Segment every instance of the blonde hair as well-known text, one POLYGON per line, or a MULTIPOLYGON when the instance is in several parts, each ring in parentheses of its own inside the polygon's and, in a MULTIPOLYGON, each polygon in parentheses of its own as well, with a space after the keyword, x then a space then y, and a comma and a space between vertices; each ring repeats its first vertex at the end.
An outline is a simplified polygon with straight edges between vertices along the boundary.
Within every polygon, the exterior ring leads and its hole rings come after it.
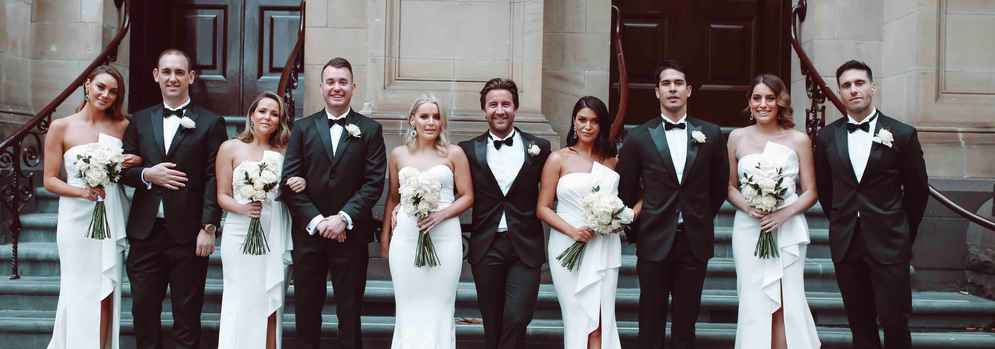
POLYGON ((275 148, 282 148, 286 146, 288 142, 290 133, 290 128, 285 110, 286 106, 282 98, 275 93, 270 91, 264 91, 257 96, 251 104, 246 115, 246 121, 244 129, 236 138, 246 143, 251 143, 254 139, 254 126, 252 122, 252 116, 256 110, 260 102, 265 99, 270 99, 275 101, 278 106, 279 120, 278 127, 271 136, 268 143, 275 148))
POLYGON ((438 153, 444 155, 448 153, 448 148, 449 142, 446 133, 448 121, 438 100, 434 95, 428 94, 423 94, 414 101, 410 109, 408 116, 409 125, 410 129, 405 133, 405 144, 409 150, 413 150, 417 139, 417 131, 412 124, 416 112, 422 105, 431 103, 436 106, 440 116, 441 122, 441 130, 434 146, 438 153))

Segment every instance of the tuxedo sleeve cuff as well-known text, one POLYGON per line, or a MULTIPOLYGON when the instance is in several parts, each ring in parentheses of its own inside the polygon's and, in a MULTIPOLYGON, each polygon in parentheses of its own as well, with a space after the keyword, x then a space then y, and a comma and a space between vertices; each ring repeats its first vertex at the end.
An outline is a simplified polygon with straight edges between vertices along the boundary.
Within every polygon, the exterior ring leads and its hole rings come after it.
POLYGON ((353 227, 353 222, 351 218, 346 212, 342 211, 341 210, 338 214, 343 217, 343 218, 347 225, 347 230, 353 230, 354 226, 353 227))
POLYGON ((310 235, 314 235, 316 234, 315 229, 318 223, 324 218, 323 216, 319 214, 313 218, 312 219, 309 223, 306 228, 307 233, 310 235))
POLYGON ((144 170, 143 168, 140 177, 141 182, 145 185, 146 189, 146 190, 150 190, 152 186, 152 183, 146 180, 144 174, 147 169, 146 167, 144 170))

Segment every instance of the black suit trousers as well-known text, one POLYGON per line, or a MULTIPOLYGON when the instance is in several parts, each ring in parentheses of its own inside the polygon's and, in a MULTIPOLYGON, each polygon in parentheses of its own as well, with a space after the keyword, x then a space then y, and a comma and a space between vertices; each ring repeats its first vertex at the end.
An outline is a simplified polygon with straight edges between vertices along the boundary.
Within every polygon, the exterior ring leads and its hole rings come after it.
POLYGON ((890 349, 911 348, 910 332, 908 323, 911 316, 911 288, 909 263, 882 264, 875 261, 869 253, 858 223, 850 247, 843 259, 835 265, 835 273, 843 299, 853 337, 853 347, 859 349, 882 349, 879 333, 878 319, 884 331, 884 348, 890 349))
POLYGON ((513 234, 513 232, 499 232, 483 258, 478 263, 471 265, 477 291, 477 295, 483 320, 485 343, 485 349, 509 349, 526 348, 526 337, 527 327, 532 319, 537 299, 540 282, 540 269, 531 267, 523 263, 517 255, 508 234, 513 234))
POLYGON ((149 238, 141 240, 129 239, 130 249, 125 263, 133 295, 132 315, 133 314, 137 348, 144 349, 162 348, 161 323, 160 317, 167 287, 170 291, 172 311, 174 321, 173 330, 177 348, 200 348, 201 314, 208 263, 208 257, 200 257, 195 254, 195 242, 183 243, 175 243, 169 236, 163 219, 156 219, 149 238))
POLYGON ((707 262, 703 262, 695 258, 686 239, 683 225, 679 225, 671 251, 663 261, 650 261, 642 259, 637 260, 637 271, 640 288, 638 347, 648 349, 665 349, 666 332, 665 327, 669 308, 672 321, 671 336, 671 347, 683 349, 695 347, 695 325, 700 307, 702 290, 707 268, 707 262), (672 296, 672 307, 667 301, 672 296))
POLYGON ((362 349, 361 323, 360 319, 363 296, 365 290, 369 253, 366 244, 356 245, 348 245, 318 237, 324 245, 317 249, 295 249, 292 253, 296 308, 296 326, 301 343, 307 348, 320 348, 322 320, 321 316, 327 295, 326 280, 330 276, 335 298, 339 337, 342 347, 346 349, 362 349))

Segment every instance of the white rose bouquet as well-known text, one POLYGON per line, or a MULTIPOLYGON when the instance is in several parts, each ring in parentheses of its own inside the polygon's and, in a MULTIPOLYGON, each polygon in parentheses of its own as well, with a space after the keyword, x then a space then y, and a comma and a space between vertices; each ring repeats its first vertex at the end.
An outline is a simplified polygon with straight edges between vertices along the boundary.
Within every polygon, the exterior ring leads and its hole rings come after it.
MULTIPOLYGON (((83 150, 78 154, 74 164, 76 171, 75 175, 82 180, 89 188, 102 188, 109 184, 118 182, 122 171, 123 157, 122 149, 118 147, 113 147, 100 143, 90 143, 83 146, 83 150)), ((105 206, 102 198, 98 196, 88 230, 85 236, 92 239, 102 240, 110 238, 105 206)))
MULTIPOLYGON (((585 226, 599 235, 605 235, 623 232, 624 227, 632 222, 634 218, 634 213, 632 209, 625 206, 618 196, 607 192, 600 191, 600 187, 596 185, 592 188, 592 192, 585 197, 582 202, 582 209, 584 210, 585 226)), ((557 256, 557 260, 568 270, 573 270, 578 266, 586 246, 584 242, 577 241, 557 256)))
MULTIPOLYGON (((234 175, 235 181, 235 196, 239 201, 264 202, 269 194, 278 186, 280 175, 278 165, 270 161, 260 161, 258 162, 249 162, 237 167, 234 175)), ((268 243, 263 231, 259 217, 252 217, 250 221, 248 232, 242 247, 243 254, 250 255, 263 255, 269 251, 268 243)))
MULTIPOLYGON (((437 209, 439 205, 441 185, 437 179, 412 167, 405 167, 399 171, 398 175, 400 187, 401 204, 406 214, 421 219, 428 216, 432 211, 437 209)), ((416 250, 415 261, 415 267, 428 266, 432 267, 440 265, 428 230, 419 233, 416 250)))
MULTIPOLYGON (((745 199, 750 206, 764 213, 770 213, 774 211, 783 203, 785 194, 788 188, 783 175, 783 167, 766 160, 760 160, 754 168, 748 168, 743 177, 740 190, 745 199)), ((754 255, 762 259, 775 257, 779 256, 777 241, 773 231, 767 230, 762 230, 755 249, 754 255)))

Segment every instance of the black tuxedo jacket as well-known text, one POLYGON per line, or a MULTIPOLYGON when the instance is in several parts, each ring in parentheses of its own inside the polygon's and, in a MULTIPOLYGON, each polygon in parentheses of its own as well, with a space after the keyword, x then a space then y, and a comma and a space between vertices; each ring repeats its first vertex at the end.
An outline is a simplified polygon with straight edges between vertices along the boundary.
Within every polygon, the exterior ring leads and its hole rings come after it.
POLYGON ((123 142, 124 153, 142 156, 144 165, 123 170, 122 183, 136 188, 127 225, 127 236, 132 239, 144 240, 150 235, 160 202, 163 202, 166 230, 174 242, 181 243, 194 242, 203 224, 220 225, 221 211, 216 199, 215 160, 219 147, 227 138, 224 120, 213 112, 191 103, 185 115, 195 122, 195 128, 189 129, 179 126, 167 152, 164 146, 163 115, 164 106, 160 104, 142 110, 134 114, 125 134, 123 142), (154 185, 148 190, 141 179, 142 170, 163 162, 171 162, 176 164, 175 170, 184 172, 188 180, 185 187, 175 191, 154 185))
POLYGON ((817 135, 815 155, 818 197, 821 205, 830 222, 830 238, 833 261, 839 262, 845 256, 858 224, 870 255, 879 262, 887 264, 909 262, 911 258, 911 251, 928 199, 928 181, 922 151, 915 128, 878 112, 878 118, 873 134, 877 135, 883 128, 892 133, 894 139, 892 148, 877 142, 872 143, 870 154, 862 179, 858 182, 849 156, 847 118, 842 118, 822 129, 817 135), (856 219, 859 211, 860 220, 856 219))
POLYGON ((324 238, 307 234, 306 227, 316 215, 330 216, 342 211, 349 215, 354 225, 344 244, 365 247, 371 241, 375 227, 371 210, 383 192, 386 167, 386 154, 381 124, 352 110, 346 117, 347 124, 356 126, 360 131, 359 137, 353 136, 344 129, 337 145, 337 153, 333 154, 327 114, 323 110, 306 117, 295 121, 284 160, 283 180, 296 176, 306 178, 307 186, 304 192, 298 193, 283 189, 281 197, 288 206, 293 218, 293 238, 296 250, 318 249, 321 244, 315 242, 324 238))
POLYGON ((620 152, 620 193, 624 202, 630 207, 643 198, 642 211, 628 234, 629 240, 637 243, 637 257, 651 261, 661 261, 667 257, 673 245, 676 235, 678 209, 682 212, 685 228, 686 240, 694 256, 701 261, 707 261, 713 254, 714 230, 714 217, 727 197, 729 168, 726 146, 719 126, 690 117, 686 119, 688 136, 687 155, 682 184, 678 182, 666 137, 662 117, 657 117, 628 132, 620 152), (700 131, 706 138, 704 143, 697 143, 692 135, 696 131, 700 131))
POLYGON ((486 156, 488 145, 491 141, 487 132, 473 139, 458 143, 467 156, 473 183, 474 197, 472 216, 472 231, 470 239, 470 263, 477 263, 484 257, 496 236, 502 214, 506 215, 509 236, 516 253, 525 264, 534 267, 540 267, 545 261, 545 238, 542 225, 536 215, 536 206, 542 169, 550 152, 550 143, 546 140, 516 129, 524 142, 525 160, 507 194, 503 194, 492 171, 488 165, 486 156), (537 145, 541 151, 536 155, 527 154, 531 145, 537 145))

